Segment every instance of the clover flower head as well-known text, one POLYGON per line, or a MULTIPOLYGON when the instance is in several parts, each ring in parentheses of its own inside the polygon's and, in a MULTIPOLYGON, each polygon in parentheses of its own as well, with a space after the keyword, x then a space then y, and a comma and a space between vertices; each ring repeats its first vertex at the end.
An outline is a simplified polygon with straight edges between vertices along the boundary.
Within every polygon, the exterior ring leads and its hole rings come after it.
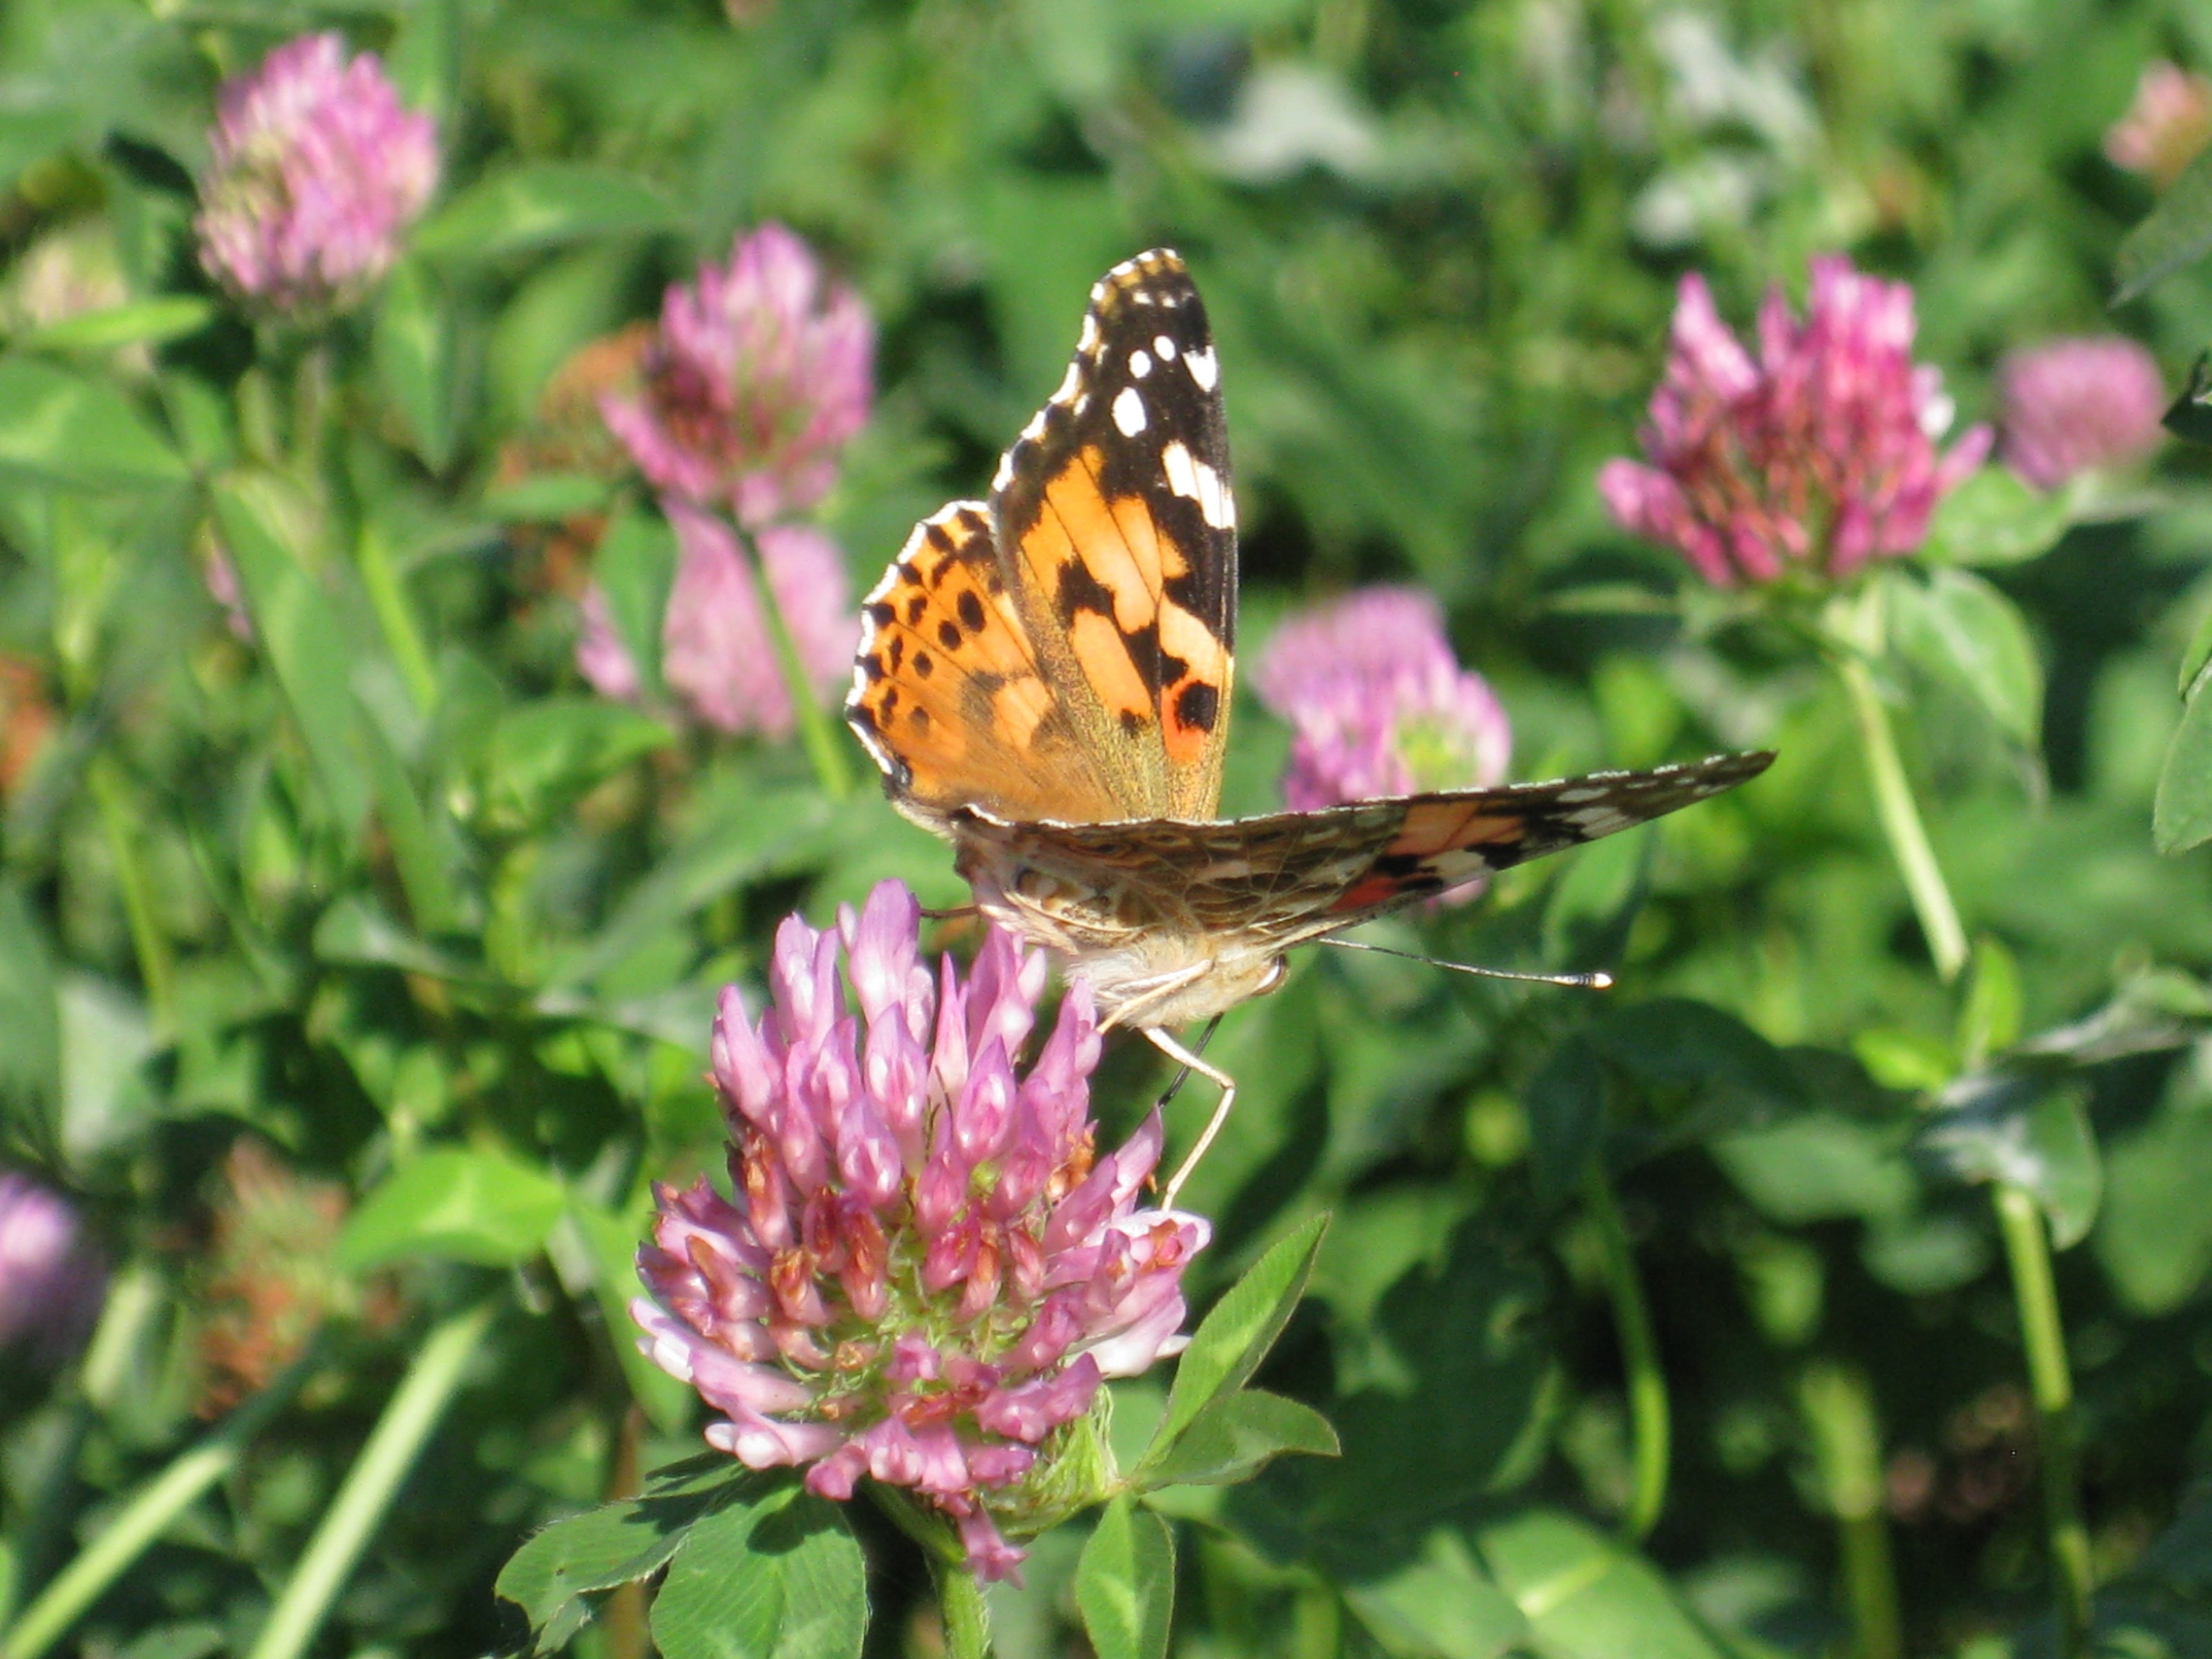
POLYGON ((1277 630, 1255 667, 1255 685, 1263 703, 1293 726, 1292 752, 1282 787, 1287 805, 1302 811, 1357 799, 1486 785, 1503 780, 1510 753, 1511 729, 1498 700, 1481 676, 1461 668, 1444 632, 1443 612, 1433 597, 1417 588, 1380 586, 1365 588, 1290 618, 1277 630))
POLYGON ((1936 445, 1953 419, 1936 369, 1913 362, 1914 307, 1911 287, 1860 274, 1841 256, 1814 259, 1808 311, 1801 322, 1778 289, 1770 291, 1758 319, 1756 360, 1720 319, 1704 279, 1692 272, 1681 281, 1667 365, 1640 438, 1648 465, 1617 459, 1600 471, 1599 489, 1614 520, 1628 531, 1675 547, 1712 586, 1771 582, 1793 571, 1840 580, 1875 558, 1910 553, 1923 543, 1935 505, 1986 457, 1992 434, 1978 425, 1940 454, 1936 445))
MULTIPOLYGON (((702 722, 729 733, 758 732, 781 741, 793 732, 798 717, 761 602, 754 567, 727 523, 672 498, 662 505, 677 533, 680 556, 663 623, 662 670, 667 686, 702 722)), ((853 647, 849 590, 841 555, 834 542, 811 527, 782 524, 750 532, 759 566, 811 684, 824 697, 848 671, 853 647)), ((594 586, 582 598, 584 628, 576 653, 579 669, 602 696, 632 701, 642 692, 637 671, 612 625, 603 592, 594 586)))
POLYGON ((2105 134, 2104 151, 2116 167, 2145 175, 2160 189, 2169 184, 2212 140, 2212 80, 2159 59, 2144 65, 2129 108, 2105 134))
POLYGON ((2120 336, 2059 339, 2006 356, 1998 368, 2002 459, 2023 479, 2041 489, 2053 489, 2086 471, 2143 460, 2160 444, 2166 393, 2156 362, 2143 346, 2120 336))
POLYGON ((0 1171, 0 1351, 21 1344, 37 1360, 51 1365, 67 1357, 89 1333, 104 1295, 106 1270, 87 1238, 76 1210, 59 1195, 24 1175, 0 1171))
POLYGON ((866 422, 872 400, 873 327, 865 306, 848 287, 828 279, 807 244, 778 223, 739 236, 726 264, 703 264, 691 283, 672 286, 665 294, 658 335, 646 358, 641 390, 602 399, 603 416, 653 487, 698 505, 726 504, 743 525, 759 526, 814 505, 833 485, 842 448, 866 422))
POLYGON ((342 37, 326 33, 299 38, 271 52, 255 71, 226 83, 221 93, 196 226, 202 264, 234 296, 267 314, 307 319, 350 307, 385 274, 398 254, 401 233, 423 210, 436 185, 441 161, 435 124, 428 115, 406 110, 374 52, 348 58, 342 37))
POLYGON ((638 1261, 649 1297, 632 1304, 646 1352, 720 1413, 706 1438, 753 1468, 803 1465, 810 1491, 842 1500, 862 1476, 907 1490, 955 1522, 979 1578, 1015 1577, 1023 1553, 1001 1528, 1032 1529, 1051 1511, 1050 1475, 1097 1404, 1103 1378, 1134 1375, 1182 1346, 1182 1269, 1210 1237, 1203 1218, 1137 1204, 1163 1149, 1157 1110, 1117 1153, 1096 1157, 1087 1089, 1101 1043, 1087 993, 1073 987, 1026 1073, 1016 1062, 1036 1022, 1044 962, 994 930, 964 980, 948 958, 933 975, 918 957, 919 908, 909 891, 888 881, 830 932, 788 918, 774 944, 769 1008, 754 1021, 734 988, 722 993, 712 1065, 733 1140, 727 1200, 703 1179, 684 1191, 659 1188, 657 1224, 638 1261))

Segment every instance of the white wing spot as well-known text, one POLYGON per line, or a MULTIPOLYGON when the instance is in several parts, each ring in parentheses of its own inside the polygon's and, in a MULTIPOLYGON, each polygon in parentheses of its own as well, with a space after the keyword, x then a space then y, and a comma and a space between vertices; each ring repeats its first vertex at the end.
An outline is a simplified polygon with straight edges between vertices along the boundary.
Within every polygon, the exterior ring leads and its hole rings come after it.
MULTIPOLYGON (((1085 313, 1079 341, 1079 350, 1087 352, 1095 349, 1099 337, 1099 330, 1096 314, 1094 311, 1085 313)), ((1099 297, 1098 291, 1094 289, 1094 305, 1099 297)))
POLYGON ((1200 495, 1194 459, 1186 446, 1180 440, 1169 442, 1163 450, 1162 462, 1171 491, 1178 496, 1196 501, 1200 495))
POLYGON ((1135 386, 1125 386, 1116 397, 1111 407, 1111 414, 1115 425, 1124 436, 1133 437, 1145 430, 1147 418, 1144 402, 1135 386))
POLYGON ((1132 297, 1135 303, 1149 306, 1156 303, 1155 296, 1152 293, 1142 287, 1132 290, 1132 297))
POLYGON ((1049 400, 1053 403, 1065 403, 1071 400, 1078 390, 1081 379, 1079 367, 1076 362, 1071 360, 1061 382, 1049 400))
POLYGON ((1580 805, 1603 798, 1608 792, 1606 788, 1580 787, 1561 791, 1556 798, 1559 804, 1568 805, 1580 805))
POLYGON ((1179 349, 1175 340, 1168 335, 1157 336, 1152 343, 1155 355, 1163 362, 1174 362, 1179 349))
POLYGON ((1218 383, 1218 364, 1212 348, 1209 346, 1186 353, 1184 362, 1193 379, 1203 391, 1212 392, 1218 383))
POLYGON ((1193 465, 1198 487, 1197 496, 1204 520, 1210 526, 1218 529, 1235 528, 1236 519, 1233 498, 1217 472, 1205 463, 1194 461, 1193 465))
POLYGON ((1140 349, 1130 352, 1128 362, 1129 369, 1133 379, 1143 380, 1148 376, 1153 365, 1152 358, 1140 349))

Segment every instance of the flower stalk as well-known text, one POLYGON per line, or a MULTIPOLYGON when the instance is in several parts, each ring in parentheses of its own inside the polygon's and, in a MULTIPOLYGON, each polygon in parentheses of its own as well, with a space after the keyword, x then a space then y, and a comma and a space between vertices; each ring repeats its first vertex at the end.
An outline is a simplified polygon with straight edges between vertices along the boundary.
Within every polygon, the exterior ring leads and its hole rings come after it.
POLYGON ((1658 1353, 1649 1306, 1636 1266, 1632 1249, 1609 1177, 1601 1160, 1593 1160, 1585 1182, 1585 1206, 1601 1243, 1602 1268, 1626 1378, 1632 1441, 1632 1481, 1631 1502, 1622 1528, 1630 1541, 1640 1543, 1650 1534, 1663 1509, 1671 1461, 1671 1429, 1668 1386, 1658 1353))
POLYGON ((1946 983, 1957 981, 1970 956, 1966 934, 1929 841, 1901 760, 1890 717, 1863 656, 1846 647, 1835 654, 1836 667, 1851 708, 1880 820, 1902 875, 1937 971, 1946 983))
POLYGON ((1810 1430, 1825 1497, 1838 1525, 1842 1570, 1855 1628, 1856 1659, 1899 1659, 1903 1648, 1895 1574, 1887 1523, 1879 1429, 1866 1377, 1856 1369, 1823 1361, 1808 1365, 1800 1380, 1800 1406, 1810 1430))
POLYGON ((331 1605, 455 1395, 492 1316, 495 1304, 488 1300, 444 1322, 426 1339, 310 1541, 249 1652, 248 1659, 297 1659, 310 1648, 331 1605))
POLYGON ((2090 1650, 2094 1577, 2089 1541, 2081 1508, 2070 1375, 2045 1224, 2033 1196, 2012 1182, 1999 1182, 1995 1187, 1995 1201, 2013 1285, 2039 1425, 2044 1499, 2061 1654, 2064 1659, 2085 1659, 2090 1650))
POLYGON ((235 1468, 247 1446, 293 1399, 321 1364, 320 1348, 314 1345, 264 1389, 228 1417, 222 1425, 142 1488, 38 1597, 0 1640, 0 1659, 40 1659, 183 1512, 235 1468))
POLYGON ((134 951, 156 1032, 165 1036, 174 1030, 173 959, 155 910, 152 886, 139 853, 131 810, 119 769, 110 756, 94 756, 88 769, 88 779, 108 846, 134 951))
POLYGON ((832 800, 844 800, 853 792, 854 780, 848 746, 824 708, 815 683, 787 620, 757 538, 741 532, 738 537, 751 573, 756 596, 796 720, 799 735, 817 781, 832 800))

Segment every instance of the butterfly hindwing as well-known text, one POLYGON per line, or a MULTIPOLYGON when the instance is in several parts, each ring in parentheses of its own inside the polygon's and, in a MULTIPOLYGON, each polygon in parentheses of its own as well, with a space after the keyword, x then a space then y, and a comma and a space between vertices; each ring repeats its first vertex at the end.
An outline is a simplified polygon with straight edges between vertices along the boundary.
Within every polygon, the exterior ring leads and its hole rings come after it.
POLYGON ((885 771, 895 800, 927 823, 970 805, 1010 817, 1114 815, 1114 797, 1064 704, 1041 668, 1023 620, 1011 600, 986 507, 962 501, 922 522, 866 601, 848 719, 885 771))
MULTIPOLYGON (((1036 661, 1109 777, 1117 798, 1110 818, 1210 817, 1218 802, 1231 685, 1237 597, 1236 529, 1218 361, 1201 301, 1178 256, 1159 249, 1117 265, 1095 286, 1078 348, 1061 386, 1005 456, 994 487, 993 515, 1013 602, 1036 645, 1036 661)), ((1046 817, 1073 820, 1085 816, 1068 803, 1046 817)))

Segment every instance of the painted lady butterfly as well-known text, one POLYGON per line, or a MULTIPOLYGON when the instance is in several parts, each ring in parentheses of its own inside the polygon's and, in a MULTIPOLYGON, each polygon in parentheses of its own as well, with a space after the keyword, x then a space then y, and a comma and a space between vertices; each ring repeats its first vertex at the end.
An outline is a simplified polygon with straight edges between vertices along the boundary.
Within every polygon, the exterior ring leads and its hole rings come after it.
POLYGON ((1169 1188, 1169 1199, 1227 1115, 1235 1083, 1176 1041, 1169 1029, 1212 1016, 1280 982, 1285 952, 1488 872, 1626 829, 1746 781, 1767 767, 1771 753, 1741 753, 1643 772, 1412 796, 1226 821, 1216 819, 1234 666, 1237 549, 1218 363, 1200 296, 1178 255, 1158 249, 1118 265, 1097 283, 1066 380, 1000 462, 989 503, 955 502, 920 525, 868 599, 847 718, 884 772, 890 797, 905 815, 947 838, 986 917, 1057 954, 1092 991, 1104 1025, 1132 1027, 1224 1091, 1213 1120, 1169 1188))

